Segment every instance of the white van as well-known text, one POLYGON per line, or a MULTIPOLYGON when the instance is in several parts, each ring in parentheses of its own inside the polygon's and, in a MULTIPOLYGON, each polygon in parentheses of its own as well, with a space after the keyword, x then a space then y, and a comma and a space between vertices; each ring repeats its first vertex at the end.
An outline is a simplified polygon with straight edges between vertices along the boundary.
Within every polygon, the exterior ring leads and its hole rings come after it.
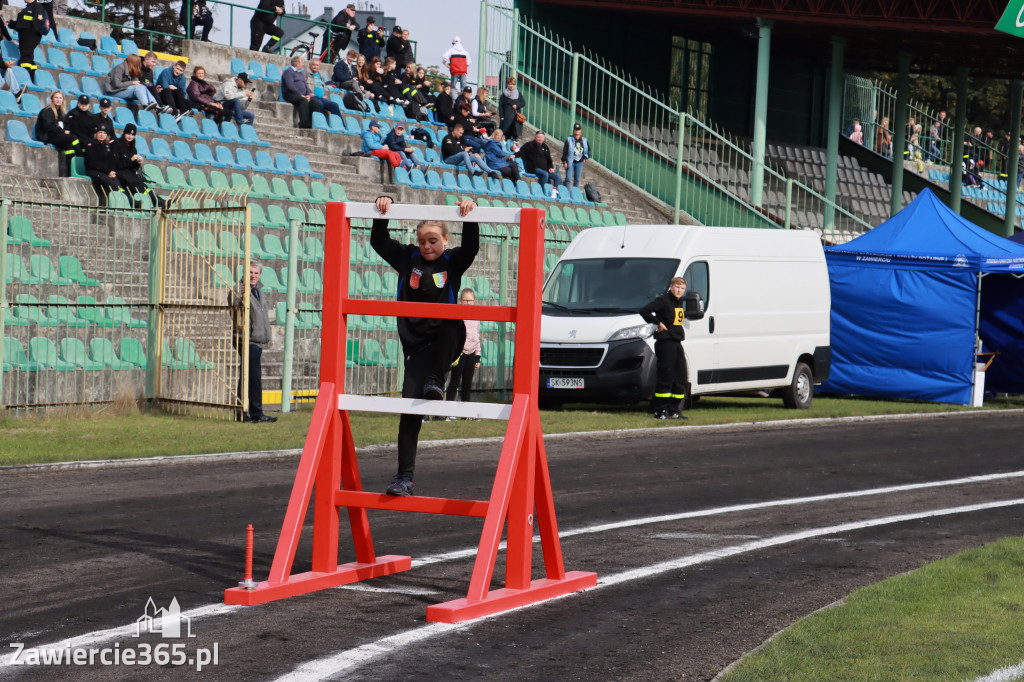
POLYGON ((687 282, 684 350, 688 380, 687 401, 704 394, 777 389, 788 407, 806 409, 812 401, 813 385, 827 380, 831 364, 829 280, 823 250, 817 235, 810 231, 663 225, 595 227, 579 233, 556 263, 544 285, 540 359, 540 402, 548 407, 567 402, 625 403, 646 400, 653 396, 656 374, 652 335, 656 328, 639 317, 638 309, 666 291, 672 276, 683 276, 687 282))

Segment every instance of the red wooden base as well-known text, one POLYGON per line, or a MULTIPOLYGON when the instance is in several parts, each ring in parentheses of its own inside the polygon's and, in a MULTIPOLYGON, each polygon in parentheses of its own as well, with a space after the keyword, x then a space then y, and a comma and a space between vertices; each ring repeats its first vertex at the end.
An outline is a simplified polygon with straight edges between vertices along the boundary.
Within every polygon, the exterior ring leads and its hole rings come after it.
POLYGON ((505 588, 490 590, 484 599, 471 601, 463 598, 427 607, 426 620, 432 622, 455 623, 501 612, 597 586, 597 573, 576 571, 566 573, 564 579, 558 580, 544 578, 531 581, 530 587, 525 589, 513 589, 505 588))
POLYGON ((328 572, 308 572, 291 576, 284 582, 272 584, 267 581, 260 582, 257 587, 250 589, 238 587, 225 590, 225 603, 236 605, 254 605, 324 589, 409 570, 411 566, 411 558, 407 556, 387 555, 381 557, 374 563, 361 563, 355 562, 339 565, 336 571, 328 572))

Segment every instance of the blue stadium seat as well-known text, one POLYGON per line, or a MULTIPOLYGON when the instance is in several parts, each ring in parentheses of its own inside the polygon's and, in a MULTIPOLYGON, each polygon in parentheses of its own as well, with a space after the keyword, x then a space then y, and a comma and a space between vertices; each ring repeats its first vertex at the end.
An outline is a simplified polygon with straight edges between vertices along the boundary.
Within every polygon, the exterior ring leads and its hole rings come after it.
POLYGON ((426 183, 428 189, 437 190, 442 190, 441 178, 437 171, 433 170, 428 170, 425 175, 426 183))
POLYGON ((29 146, 41 148, 45 146, 43 143, 33 140, 24 122, 16 119, 9 119, 6 125, 7 137, 7 141, 23 143, 29 146))
POLYGON ((441 188, 447 192, 457 192, 459 191, 455 175, 449 171, 445 171, 442 176, 441 188))
MULTIPOLYGON (((288 155, 283 153, 275 153, 273 159, 274 172, 281 174, 297 174, 288 155)), ((260 155, 258 151, 257 156, 260 155)))
POLYGON ((101 36, 97 51, 98 54, 106 56, 120 56, 120 51, 117 43, 111 36, 101 36))
POLYGON ((150 158, 152 155, 149 145, 145 137, 141 136, 136 136, 136 147, 138 154, 144 158, 150 158))
POLYGON ((300 154, 295 156, 294 161, 294 169, 296 174, 301 174, 308 177, 316 178, 320 178, 324 177, 323 174, 313 171, 307 158, 303 155, 300 154))
POLYGON ((345 134, 354 136, 358 136, 362 133, 358 120, 352 116, 345 116, 344 118, 345 134))
POLYGON ((197 163, 191 148, 187 142, 178 140, 173 143, 172 148, 174 156, 181 160, 180 163, 197 163))
POLYGON ((532 199, 532 197, 529 185, 526 181, 520 179, 515 185, 517 195, 519 199, 527 200, 532 199))
MULTIPOLYGON (((33 54, 33 58, 39 69, 48 69, 55 70, 57 69, 56 65, 50 63, 47 59, 42 47, 37 46, 34 50, 33 54)), ((59 50, 55 50, 55 54, 59 52, 59 50)))
MULTIPOLYGON (((257 79, 266 80, 262 66, 258 61, 250 60, 248 64, 248 68, 246 70, 250 77, 257 79)), ((235 73, 239 73, 242 71, 237 71, 231 70, 235 73)))
POLYGON ((265 80, 278 83, 281 81, 282 73, 279 67, 273 63, 269 63, 266 67, 265 80))
POLYGON ((73 104, 73 100, 81 93, 78 82, 73 74, 67 73, 59 73, 57 80, 57 85, 60 90, 65 93, 68 104, 73 104))
POLYGON ((282 173, 282 171, 275 169, 273 159, 267 151, 259 150, 255 154, 254 169, 260 172, 269 172, 282 173))
POLYGON ((37 116, 42 109, 43 105, 38 96, 28 93, 27 93, 22 96, 20 106, 25 115, 33 117, 37 116))
POLYGON ((326 116, 321 112, 312 112, 312 128, 331 132, 326 116))
POLYGON ((251 145, 254 144, 260 147, 267 147, 271 146, 269 142, 260 140, 253 125, 244 124, 239 127, 240 135, 243 143, 251 145))
POLYGON ((94 71, 87 56, 81 52, 74 51, 70 53, 69 63, 70 70, 76 73, 83 73, 92 76, 104 75, 94 71))
POLYGON ((476 176, 472 178, 472 186, 475 193, 487 195, 493 195, 494 193, 489 189, 488 184, 484 177, 485 176, 476 176))
POLYGON ((458 176, 457 181, 458 191, 466 193, 473 193, 476 191, 470 178, 468 175, 463 174, 458 176))
POLYGON ((123 99, 105 94, 100 87, 99 83, 95 78, 88 76, 81 77, 81 89, 82 93, 98 100, 105 98, 109 99, 115 103, 124 103, 123 99))
POLYGON ((139 50, 136 43, 132 40, 126 38, 121 40, 121 53, 126 56, 131 54, 138 55, 140 54, 139 50))
POLYGON ((136 119, 130 108, 126 107, 119 107, 114 110, 113 124, 115 128, 120 129, 129 124, 136 124, 136 119))
POLYGON ((152 111, 146 110, 140 110, 137 115, 137 130, 140 132, 155 132, 159 127, 156 117, 152 111))
POLYGON ((345 134, 346 132, 344 121, 339 115, 333 113, 329 115, 328 124, 330 131, 336 133, 345 134))
POLYGON ((244 169, 254 169, 256 164, 250 150, 244 147, 239 147, 235 152, 236 161, 235 166, 244 169))
POLYGON ((101 55, 93 55, 91 61, 91 68, 93 72, 93 75, 100 77, 105 77, 110 71, 112 67, 107 59, 101 55))
POLYGON ((22 110, 15 97, 14 93, 7 91, 0 91, 0 113, 28 116, 28 114, 22 110))
POLYGON ((242 144, 242 142, 236 125, 230 121, 225 121, 221 124, 220 131, 220 138, 222 142, 230 144, 242 144))
POLYGON ((181 119, 180 124, 182 131, 189 136, 202 140, 210 140, 211 136, 201 130, 199 122, 194 117, 186 116, 181 119))
POLYGON ((572 202, 576 204, 580 204, 593 205, 593 202, 587 201, 585 196, 582 191, 578 186, 573 186, 571 189, 570 195, 572 202))
POLYGON ((241 169, 245 167, 237 164, 231 149, 222 145, 220 145, 214 148, 214 155, 216 160, 220 165, 217 167, 227 167, 241 169))
POLYGON ((5 61, 12 60, 17 62, 20 57, 19 51, 17 45, 13 42, 5 40, 0 41, 0 55, 5 61))
POLYGON ((182 163, 183 160, 175 156, 168 143, 164 138, 154 137, 151 142, 151 152, 152 158, 167 161, 174 163, 182 163))
POLYGON ((78 39, 72 30, 66 27, 61 27, 57 29, 57 45, 65 48, 84 52, 89 50, 78 43, 78 39))
POLYGON ((47 62, 52 65, 54 69, 67 72, 80 73, 80 69, 72 67, 67 58, 62 51, 56 48, 49 48, 47 51, 47 62))
MULTIPOLYGON (((35 86, 47 93, 47 99, 50 92, 58 89, 57 84, 54 79, 53 75, 49 72, 38 68, 35 72, 35 86)), ((27 81, 18 81, 23 85, 28 85, 27 81)), ((74 78, 69 73, 69 77, 74 78)))
POLYGON ((518 195, 515 184, 511 179, 505 178, 501 181, 501 192, 505 197, 514 199, 519 198, 518 195))
POLYGON ((202 120, 201 129, 202 134, 206 136, 207 139, 219 142, 229 142, 222 137, 220 129, 217 124, 213 119, 206 118, 202 120))
POLYGON ((216 160, 210 147, 204 143, 196 143, 194 146, 194 152, 197 162, 205 166, 212 166, 216 168, 225 168, 229 165, 216 160))
POLYGON ((172 114, 166 113, 161 113, 158 118, 158 124, 155 131, 159 134, 175 136, 181 136, 181 131, 175 118, 172 114))
POLYGON ((424 189, 428 186, 423 171, 418 168, 415 168, 409 172, 409 183, 413 188, 420 189, 424 189))
MULTIPOLYGON (((233 57, 230 61, 230 70, 232 74, 237 74, 245 72, 248 73, 248 70, 243 60, 237 57, 233 57)), ((253 74, 248 74, 254 77, 257 77, 253 74)))
POLYGON ((411 186, 412 184, 409 171, 408 171, 403 167, 396 167, 394 170, 394 180, 396 184, 407 185, 411 186))
POLYGON ((548 202, 549 198, 544 191, 543 183, 535 182, 530 184, 531 200, 548 202))

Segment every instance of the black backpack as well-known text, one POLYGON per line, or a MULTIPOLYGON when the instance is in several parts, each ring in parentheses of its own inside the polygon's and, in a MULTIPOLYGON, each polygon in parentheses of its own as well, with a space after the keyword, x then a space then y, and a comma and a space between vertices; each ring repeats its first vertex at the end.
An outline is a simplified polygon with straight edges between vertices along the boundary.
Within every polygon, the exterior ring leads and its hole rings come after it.
POLYGON ((586 183, 584 186, 584 192, 587 200, 596 203, 601 203, 602 199, 600 193, 597 188, 593 183, 586 183))

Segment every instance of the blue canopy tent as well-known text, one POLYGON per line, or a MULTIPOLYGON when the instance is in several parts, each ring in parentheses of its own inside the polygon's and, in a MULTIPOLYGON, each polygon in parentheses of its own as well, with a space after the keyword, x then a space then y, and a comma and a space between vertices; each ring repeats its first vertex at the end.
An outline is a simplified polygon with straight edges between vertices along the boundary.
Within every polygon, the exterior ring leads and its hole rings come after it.
MULTIPOLYGON (((832 300, 831 339, 833 355, 830 379, 819 388, 824 392, 971 404, 979 339, 986 339, 986 328, 1006 327, 1010 315, 1002 315, 999 325, 990 324, 986 309, 1010 298, 1024 301, 1024 281, 1012 275, 1024 275, 1024 247, 987 231, 956 215, 927 189, 895 217, 847 244, 826 248, 832 300)), ((1013 349, 1003 347, 1005 339, 994 339, 989 349, 1001 352, 991 367, 1008 366, 1013 349)), ((1017 315, 1018 339, 1024 338, 1024 322, 1017 315)), ((1024 371, 1016 389, 1004 387, 997 390, 1024 391, 1024 371)))

